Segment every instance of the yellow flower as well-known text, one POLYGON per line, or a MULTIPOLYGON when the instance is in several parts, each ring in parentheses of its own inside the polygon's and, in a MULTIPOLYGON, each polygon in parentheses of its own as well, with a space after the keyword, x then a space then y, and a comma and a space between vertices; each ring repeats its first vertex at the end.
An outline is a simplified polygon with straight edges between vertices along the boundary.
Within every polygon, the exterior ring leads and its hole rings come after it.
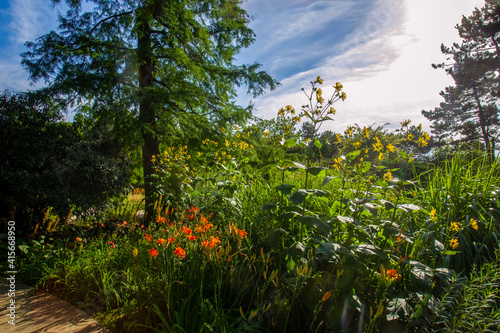
POLYGON ((408 141, 412 141, 413 139, 413 135, 412 134, 408 134, 407 139, 408 141))
POLYGON ((343 85, 341 83, 337 82, 335 86, 333 86, 336 90, 336 92, 339 92, 343 87, 343 85))
POLYGON ((384 153, 380 152, 379 157, 378 155, 378 160, 382 161, 384 158, 384 153))
POLYGON ((266 139, 269 135, 269 131, 265 131, 263 134, 265 138, 266 136, 266 139))
POLYGON ((319 75, 316 80, 317 83, 322 84, 323 82, 323 81, 319 75))
POLYGON ((474 230, 478 230, 478 228, 479 230, 478 223, 475 219, 471 218, 470 221, 470 225, 474 230))
POLYGON ((458 232, 460 229, 460 227, 458 223, 456 222, 451 222, 451 230, 454 232, 458 232))
POLYGON ((350 126, 346 129, 345 134, 348 136, 352 135, 354 127, 352 126, 350 126))
POLYGON ((354 142, 353 145, 355 148, 359 148, 361 146, 362 142, 363 141, 356 141, 358 142, 354 142))
POLYGON ((383 179, 386 181, 391 181, 392 179, 392 175, 391 171, 388 171, 384 174, 383 179))
POLYGON ((450 240, 450 247, 455 250, 456 249, 458 248, 459 244, 458 240, 454 238, 450 240))
POLYGON ((136 247, 132 252, 133 257, 137 257, 138 253, 138 249, 136 247))
POLYGON ((428 143, 425 139, 424 137, 420 137, 419 140, 419 145, 420 147, 424 147, 428 145, 428 143))
POLYGON ((422 130, 422 124, 419 124, 417 128, 420 133, 422 130))
POLYGON ((336 110, 332 107, 330 107, 330 110, 329 110, 331 114, 336 114, 336 110))
POLYGON ((380 152, 383 148, 384 148, 382 143, 379 140, 376 144, 372 144, 372 145, 374 149, 374 151, 380 152))
POLYGON ((394 153, 395 151, 395 146, 390 143, 386 146, 388 152, 390 152, 394 153))
POLYGON ((436 212, 437 214, 435 207, 434 210, 433 208, 429 214, 431 217, 430 221, 435 221, 436 219, 436 212))
POLYGON ((369 132, 368 128, 364 127, 363 129, 363 133, 366 138, 369 138, 369 132))
POLYGON ((342 92, 340 96, 343 101, 346 99, 346 93, 344 92, 342 92))
POLYGON ((339 143, 343 141, 342 140, 340 134, 336 133, 338 134, 335 134, 337 139, 337 143, 338 141, 339 143))

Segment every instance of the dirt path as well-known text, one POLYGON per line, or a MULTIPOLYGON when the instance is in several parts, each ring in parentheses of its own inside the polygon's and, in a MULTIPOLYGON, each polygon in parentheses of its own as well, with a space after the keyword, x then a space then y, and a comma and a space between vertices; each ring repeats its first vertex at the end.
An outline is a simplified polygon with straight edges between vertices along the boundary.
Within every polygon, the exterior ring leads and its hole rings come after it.
POLYGON ((5 333, 15 332, 22 333, 47 332, 54 333, 77 333, 104 332, 109 333, 110 331, 104 328, 91 317, 79 309, 54 296, 44 292, 37 292, 32 288, 18 281, 15 282, 15 297, 9 297, 10 281, 5 277, 0 277, 0 332, 5 333), (11 319, 9 307, 11 299, 15 299, 15 325, 9 324, 11 319))

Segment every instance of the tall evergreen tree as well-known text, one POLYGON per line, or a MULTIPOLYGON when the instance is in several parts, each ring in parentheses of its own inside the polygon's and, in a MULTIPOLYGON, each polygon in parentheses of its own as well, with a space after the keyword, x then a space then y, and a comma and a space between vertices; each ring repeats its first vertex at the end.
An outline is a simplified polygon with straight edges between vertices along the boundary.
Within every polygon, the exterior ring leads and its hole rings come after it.
MULTIPOLYGON (((239 0, 92 0, 93 11, 82 12, 82 0, 64 0, 69 10, 59 18, 59 28, 27 44, 29 51, 24 54, 22 63, 29 72, 33 82, 42 79, 50 84, 44 91, 59 99, 65 106, 74 104, 79 112, 88 112, 92 117, 108 119, 118 127, 126 126, 133 140, 139 141, 142 146, 142 155, 147 211, 152 216, 152 189, 148 178, 154 172, 152 158, 159 153, 159 144, 166 136, 181 132, 189 125, 196 124, 203 128, 213 124, 217 129, 222 123, 244 121, 249 115, 249 111, 235 105, 235 86, 247 84, 249 93, 259 95, 267 88, 274 89, 278 83, 266 73, 258 70, 260 65, 234 65, 235 57, 241 49, 249 46, 254 40, 254 33, 247 26, 249 21, 247 13, 241 8, 239 0)), ((56 6, 62 0, 51 0, 56 6)))
POLYGON ((442 52, 454 60, 453 64, 446 64, 432 65, 436 68, 445 68, 455 81, 455 86, 447 87, 441 94, 445 100, 440 106, 431 111, 422 111, 423 115, 433 122, 433 133, 437 138, 438 143, 445 139, 460 140, 464 142, 482 141, 489 154, 493 157, 495 149, 495 142, 498 136, 500 123, 498 108, 500 68, 500 4, 487 4, 481 10, 476 9, 471 17, 463 17, 461 24, 456 26, 462 40, 461 44, 456 43, 451 47, 441 46, 442 52))

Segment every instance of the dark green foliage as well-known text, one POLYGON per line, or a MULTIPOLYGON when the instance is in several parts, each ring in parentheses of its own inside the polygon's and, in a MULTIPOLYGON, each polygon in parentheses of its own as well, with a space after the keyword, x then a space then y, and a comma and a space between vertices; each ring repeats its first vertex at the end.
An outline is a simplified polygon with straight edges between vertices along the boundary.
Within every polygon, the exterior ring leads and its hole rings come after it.
POLYGON ((495 142, 498 138, 500 122, 497 102, 500 91, 499 79, 500 67, 500 49, 498 44, 500 35, 500 4, 486 4, 481 10, 476 9, 470 17, 463 17, 461 24, 456 26, 462 40, 461 44, 456 43, 451 47, 441 46, 441 52, 453 58, 454 63, 450 65, 442 64, 432 66, 436 68, 445 68, 455 81, 455 86, 447 87, 441 94, 445 100, 439 107, 429 111, 422 111, 423 115, 433 122, 433 132, 438 139, 437 142, 442 145, 448 142, 467 142, 482 141, 485 149, 493 157, 495 149, 495 142))
POLYGON ((0 145, 0 157, 3 162, 0 168, 0 193, 1 217, 5 218, 15 210, 19 228, 25 234, 32 226, 27 223, 31 221, 38 222, 48 207, 53 207, 58 215, 66 215, 71 207, 84 210, 92 208, 95 212, 106 203, 107 199, 122 192, 128 182, 129 163, 114 143, 109 140, 104 129, 95 129, 91 132, 79 132, 75 125, 62 121, 62 116, 46 102, 33 95, 27 94, 12 95, 4 93, 0 101, 0 134, 3 138, 0 145))
POLYGON ((66 102, 74 101, 78 111, 87 113, 94 118, 116 119, 122 115, 113 108, 104 106, 120 104, 127 110, 134 121, 113 129, 136 133, 136 145, 142 145, 142 160, 145 183, 146 208, 152 217, 152 190, 150 178, 154 171, 152 157, 159 154, 159 144, 173 136, 182 136, 185 140, 197 136, 193 133, 208 130, 215 131, 229 123, 243 123, 250 115, 250 110, 234 105, 235 86, 247 85, 249 94, 259 95, 267 88, 273 89, 278 84, 266 73, 259 70, 260 64, 236 66, 233 62, 236 55, 241 49, 249 46, 254 41, 254 33, 247 27, 248 15, 240 6, 240 2, 232 0, 214 1, 182 0, 126 1, 94 1, 94 11, 85 13, 80 12, 82 0, 67 0, 69 9, 65 15, 61 15, 59 29, 26 44, 30 50, 24 54, 22 63, 28 70, 33 81, 43 79, 51 85, 43 91, 61 98, 66 102))

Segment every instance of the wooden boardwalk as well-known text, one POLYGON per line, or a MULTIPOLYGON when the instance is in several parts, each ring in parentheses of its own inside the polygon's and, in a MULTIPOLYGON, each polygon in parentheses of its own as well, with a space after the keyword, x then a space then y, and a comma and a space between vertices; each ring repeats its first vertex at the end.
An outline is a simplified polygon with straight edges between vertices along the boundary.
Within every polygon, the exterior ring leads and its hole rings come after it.
POLYGON ((10 281, 5 277, 0 277, 0 332, 32 333, 36 332, 59 333, 79 333, 102 332, 110 333, 110 331, 103 327, 96 321, 86 313, 74 306, 50 294, 43 292, 36 292, 34 288, 26 285, 17 280, 15 283, 15 297, 9 297, 10 281), (15 299, 15 326, 8 322, 11 320, 9 307, 11 299, 15 299))

